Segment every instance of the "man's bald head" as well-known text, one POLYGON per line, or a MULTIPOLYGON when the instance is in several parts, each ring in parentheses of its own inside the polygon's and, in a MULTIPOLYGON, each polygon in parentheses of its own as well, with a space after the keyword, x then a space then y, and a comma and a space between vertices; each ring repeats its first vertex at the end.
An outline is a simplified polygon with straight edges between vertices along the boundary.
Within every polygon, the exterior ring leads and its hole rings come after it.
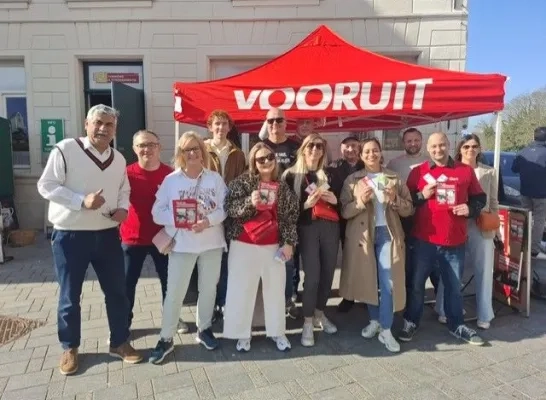
POLYGON ((271 108, 268 112, 266 117, 268 134, 270 140, 275 143, 280 143, 285 141, 286 127, 287 125, 284 111, 278 108, 271 108))
POLYGON ((271 108, 268 112, 266 118, 266 119, 277 118, 285 118, 285 115, 284 110, 282 110, 278 108, 271 108))
POLYGON ((446 134, 442 132, 435 132, 430 135, 427 142, 427 150, 430 156, 433 161, 440 164, 444 164, 447 162, 449 155, 449 142, 448 138, 446 134))

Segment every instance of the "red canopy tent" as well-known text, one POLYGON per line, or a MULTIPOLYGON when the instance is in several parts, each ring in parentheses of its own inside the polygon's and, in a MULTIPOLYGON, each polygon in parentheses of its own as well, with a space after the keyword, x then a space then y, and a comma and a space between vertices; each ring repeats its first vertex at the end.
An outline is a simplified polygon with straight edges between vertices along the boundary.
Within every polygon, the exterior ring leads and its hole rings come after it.
POLYGON ((262 126, 267 110, 274 106, 285 110, 289 121, 313 118, 325 121, 319 131, 340 131, 383 129, 393 129, 494 112, 503 110, 505 76, 497 74, 479 74, 451 71, 411 64, 391 59, 357 47, 349 43, 325 26, 320 26, 293 49, 258 67, 243 73, 223 79, 193 83, 178 82, 174 84, 175 106, 174 116, 176 121, 196 125, 204 126, 208 115, 213 109, 224 109, 231 115, 240 130, 258 132, 262 126))

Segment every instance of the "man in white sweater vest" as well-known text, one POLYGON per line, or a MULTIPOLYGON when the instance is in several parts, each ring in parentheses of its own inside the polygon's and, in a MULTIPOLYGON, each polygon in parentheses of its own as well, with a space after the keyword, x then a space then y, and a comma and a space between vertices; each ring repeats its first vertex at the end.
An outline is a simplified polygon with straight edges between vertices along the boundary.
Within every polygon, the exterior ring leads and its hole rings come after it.
POLYGON ((37 184, 40 195, 49 201, 48 219, 54 227, 51 239, 54 262, 60 288, 58 310, 58 336, 64 350, 60 362, 60 372, 64 375, 74 374, 78 368, 78 348, 81 342, 81 319, 80 298, 87 268, 92 265, 104 294, 110 331, 110 355, 117 357, 128 363, 138 363, 143 359, 130 344, 128 320, 129 306, 125 286, 124 262, 118 229, 118 225, 126 218, 129 201, 130 188, 126 173, 126 161, 121 153, 109 146, 116 133, 118 112, 112 108, 104 105, 96 105, 89 110, 85 123, 86 137, 62 140, 52 151, 42 175, 37 184))

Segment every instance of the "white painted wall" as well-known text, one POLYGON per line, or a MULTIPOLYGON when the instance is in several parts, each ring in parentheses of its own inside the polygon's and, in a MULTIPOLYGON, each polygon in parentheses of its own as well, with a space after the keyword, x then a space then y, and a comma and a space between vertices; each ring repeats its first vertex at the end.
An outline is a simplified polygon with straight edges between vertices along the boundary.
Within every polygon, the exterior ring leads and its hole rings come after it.
POLYGON ((43 203, 36 192, 35 183, 42 169, 39 124, 40 118, 64 118, 66 135, 75 136, 83 130, 84 106, 82 61, 142 61, 144 69, 144 86, 146 101, 146 119, 150 128, 161 135, 164 146, 164 160, 170 159, 174 146, 174 135, 172 83, 176 80, 183 81, 208 80, 211 75, 211 60, 225 59, 272 58, 291 48, 319 25, 325 23, 350 42, 387 55, 417 55, 419 64, 464 71, 466 55, 467 12, 453 9, 454 0, 175 0, 110 1, 56 0, 0 0, 0 66, 3 60, 21 60, 25 64, 31 155, 31 169, 17 170, 16 200, 21 223, 24 227, 41 228, 43 221, 43 203))

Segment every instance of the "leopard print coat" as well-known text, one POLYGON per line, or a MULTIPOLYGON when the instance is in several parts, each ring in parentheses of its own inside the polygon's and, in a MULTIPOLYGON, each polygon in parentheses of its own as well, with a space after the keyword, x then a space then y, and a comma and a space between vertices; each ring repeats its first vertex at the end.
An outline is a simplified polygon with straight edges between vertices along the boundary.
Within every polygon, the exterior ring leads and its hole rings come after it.
MULTIPOLYGON (((243 230, 243 224, 254 217, 257 212, 251 201, 251 193, 258 189, 259 181, 259 177, 248 173, 244 173, 229 183, 224 208, 228 216, 224 223, 226 231, 226 235, 229 240, 235 240, 239 237, 243 230)), ((285 182, 279 182, 279 186, 277 204, 277 216, 279 228, 279 236, 280 246, 287 244, 294 246, 297 244, 297 229, 296 227, 299 215, 299 203, 296 195, 285 182)))

